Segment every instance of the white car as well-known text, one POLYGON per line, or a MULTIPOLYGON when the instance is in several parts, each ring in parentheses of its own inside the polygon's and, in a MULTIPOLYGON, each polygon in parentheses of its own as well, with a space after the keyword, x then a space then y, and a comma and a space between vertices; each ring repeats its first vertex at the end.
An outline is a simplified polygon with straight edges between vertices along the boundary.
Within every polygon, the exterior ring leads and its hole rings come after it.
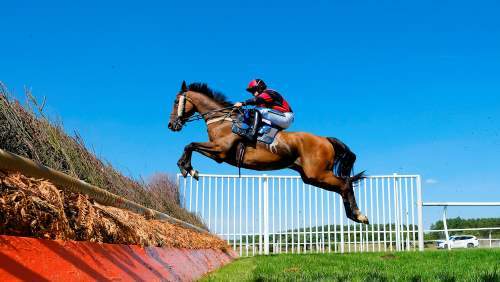
POLYGON ((449 242, 451 248, 469 248, 478 247, 479 243, 478 239, 474 236, 470 235, 457 235, 453 236, 450 236, 449 240, 447 241, 437 241, 437 248, 440 249, 446 249, 448 248, 448 244, 449 242))

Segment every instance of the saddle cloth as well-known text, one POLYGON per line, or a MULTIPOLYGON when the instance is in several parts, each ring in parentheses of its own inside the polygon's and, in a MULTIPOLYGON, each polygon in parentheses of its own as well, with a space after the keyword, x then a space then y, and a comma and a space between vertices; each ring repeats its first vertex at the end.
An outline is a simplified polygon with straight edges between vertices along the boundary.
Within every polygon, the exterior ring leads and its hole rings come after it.
POLYGON ((262 125, 259 127, 257 141, 259 141, 266 144, 271 144, 280 130, 279 128, 273 127, 271 126, 271 122, 267 120, 263 119, 262 121, 262 125))
MULTIPOLYGON (((249 110, 245 110, 244 113, 239 115, 233 122, 232 128, 232 132, 248 139, 255 138, 255 136, 249 136, 249 134, 252 130, 251 126, 253 122, 254 115, 249 110)), ((267 144, 272 144, 277 134, 281 129, 272 125, 271 121, 263 119, 258 125, 258 129, 256 135, 257 142, 261 142, 267 144)))

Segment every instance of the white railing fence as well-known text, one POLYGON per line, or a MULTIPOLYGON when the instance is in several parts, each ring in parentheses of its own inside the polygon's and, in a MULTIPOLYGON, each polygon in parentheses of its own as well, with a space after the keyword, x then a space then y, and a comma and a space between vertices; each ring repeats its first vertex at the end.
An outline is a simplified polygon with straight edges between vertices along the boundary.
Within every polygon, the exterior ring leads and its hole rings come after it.
POLYGON ((303 183, 299 176, 238 175, 219 175, 201 174, 199 181, 178 176, 178 183, 183 207, 199 215, 211 232, 225 239, 242 256, 276 253, 345 252, 391 251, 423 249, 423 234, 421 212, 421 180, 419 175, 394 175, 371 176, 362 180, 355 189, 356 198, 359 208, 371 220, 369 225, 356 223, 346 218, 341 197, 337 194, 303 183))
MULTIPOLYGON (((482 238, 478 237, 479 245, 480 248, 500 248, 500 238, 493 238, 491 233, 500 230, 500 227, 486 227, 484 228, 460 228, 446 229, 448 230, 443 229, 425 230, 424 233, 441 233, 445 234, 446 231, 451 232, 459 232, 462 234, 466 234, 472 231, 472 232, 477 231, 481 232, 488 231, 487 238, 482 238)), ((425 240, 425 242, 429 242, 436 243, 444 240, 425 240)))
MULTIPOLYGON (((447 213, 448 207, 483 207, 500 206, 500 202, 423 202, 422 205, 424 207, 443 207, 442 219, 444 230, 426 230, 426 232, 444 232, 445 238, 447 245, 448 250, 451 250, 451 245, 448 241, 450 237, 449 232, 452 231, 464 231, 487 230, 499 230, 500 227, 482 228, 455 229, 448 229, 447 220, 447 213)), ((486 239, 480 239, 480 241, 488 240, 490 247, 493 247, 493 243, 494 239, 491 238, 491 233, 489 233, 490 238, 486 239)))

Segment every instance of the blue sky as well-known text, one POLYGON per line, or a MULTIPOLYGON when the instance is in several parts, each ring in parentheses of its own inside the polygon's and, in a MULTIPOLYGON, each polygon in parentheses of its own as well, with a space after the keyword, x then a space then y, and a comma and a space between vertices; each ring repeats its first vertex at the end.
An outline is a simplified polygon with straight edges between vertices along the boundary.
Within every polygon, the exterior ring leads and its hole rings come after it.
MULTIPOLYGON (((47 97, 47 110, 53 117, 62 119, 68 132, 78 131, 98 155, 109 161, 127 175, 147 177, 157 171, 177 173, 176 162, 186 143, 206 140, 204 123, 193 124, 178 134, 167 130, 168 115, 182 80, 208 82, 213 88, 223 91, 234 101, 249 98, 244 90, 250 78, 259 77, 286 96, 297 115, 291 130, 338 137, 349 145, 358 156, 357 170, 366 169, 370 174, 407 173, 424 175, 424 200, 500 200, 498 180, 500 149, 500 23, 498 2, 426 1, 411 2, 371 1, 348 3, 337 1, 316 1, 312 3, 289 1, 185 1, 181 2, 153 1, 134 2, 120 1, 55 2, 51 1, 9 1, 2 4, 0 58, 0 78, 17 97, 22 97, 24 87, 31 87, 36 97, 47 97)), ((194 156, 194 164, 201 172, 235 173, 237 169, 194 156)), ((449 210, 449 215, 498 215, 497 210, 476 209, 476 213, 449 210)))

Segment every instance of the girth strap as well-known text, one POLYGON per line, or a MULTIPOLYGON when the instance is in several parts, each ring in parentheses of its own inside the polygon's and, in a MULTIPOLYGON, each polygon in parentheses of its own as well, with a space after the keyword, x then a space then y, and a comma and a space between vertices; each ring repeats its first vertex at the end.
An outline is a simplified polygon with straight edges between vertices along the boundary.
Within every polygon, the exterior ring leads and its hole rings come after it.
POLYGON ((222 116, 224 117, 221 117, 210 119, 205 123, 208 125, 209 125, 216 122, 221 122, 221 123, 225 121, 229 121, 231 122, 234 120, 228 117, 222 116))
POLYGON ((246 145, 244 142, 240 142, 237 144, 236 151, 236 158, 238 170, 239 177, 241 177, 241 167, 243 164, 245 154, 246 150, 246 145))

